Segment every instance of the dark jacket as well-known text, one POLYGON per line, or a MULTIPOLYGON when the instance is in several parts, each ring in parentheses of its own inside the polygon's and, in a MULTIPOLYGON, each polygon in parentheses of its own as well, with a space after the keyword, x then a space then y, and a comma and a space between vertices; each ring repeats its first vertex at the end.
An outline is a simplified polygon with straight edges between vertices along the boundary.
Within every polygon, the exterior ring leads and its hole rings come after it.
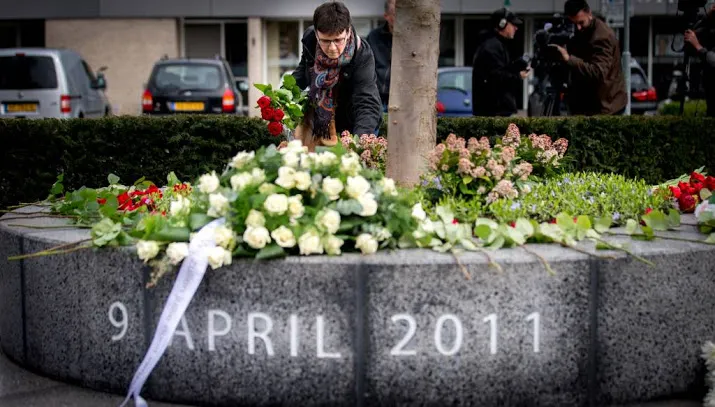
POLYGON ((702 74, 704 88, 706 97, 707 109, 707 116, 711 117, 715 117, 715 50, 709 50, 703 47, 697 54, 703 66, 703 76, 702 74))
POLYGON ((608 115, 621 112, 626 107, 628 95, 625 88, 625 80, 623 75, 620 48, 614 32, 600 19, 594 18, 593 26, 583 32, 577 33, 567 46, 570 58, 567 64, 570 72, 569 93, 568 103, 570 113, 574 115, 608 115))
POLYGON ((507 39, 498 34, 495 30, 484 30, 480 35, 481 42, 475 53, 473 62, 472 83, 473 112, 474 116, 511 116, 517 112, 516 96, 522 83, 522 79, 512 63, 507 46, 507 39))
POLYGON ((391 57, 393 37, 386 22, 383 25, 372 30, 367 37, 367 41, 370 45, 374 55, 378 89, 383 105, 387 105, 389 101, 390 81, 391 57))
MULTIPOLYGON (((338 135, 343 131, 347 130, 354 134, 375 134, 381 124, 382 116, 382 109, 376 83, 374 58, 369 44, 361 39, 350 64, 342 68, 341 77, 334 89, 336 96, 336 103, 335 122, 338 135)), ((317 41, 313 25, 306 30, 302 39, 303 47, 303 53, 299 65, 293 73, 298 85, 302 90, 310 86, 310 73, 314 65, 317 41)), ((359 38, 352 28, 355 39, 359 38)))

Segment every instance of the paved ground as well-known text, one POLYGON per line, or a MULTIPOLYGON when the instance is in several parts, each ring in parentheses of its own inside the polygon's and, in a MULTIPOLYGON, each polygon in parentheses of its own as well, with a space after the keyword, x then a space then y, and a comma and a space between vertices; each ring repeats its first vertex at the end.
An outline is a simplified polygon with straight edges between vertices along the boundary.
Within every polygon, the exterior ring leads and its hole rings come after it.
MULTIPOLYGON (((123 397, 89 390, 61 383, 30 373, 11 362, 0 351, 0 407, 118 407, 123 400, 123 397)), ((697 407, 702 403, 687 401, 677 401, 658 402, 630 405, 621 407, 697 407)), ((149 402, 150 407, 189 407, 171 404, 155 402, 149 402)))

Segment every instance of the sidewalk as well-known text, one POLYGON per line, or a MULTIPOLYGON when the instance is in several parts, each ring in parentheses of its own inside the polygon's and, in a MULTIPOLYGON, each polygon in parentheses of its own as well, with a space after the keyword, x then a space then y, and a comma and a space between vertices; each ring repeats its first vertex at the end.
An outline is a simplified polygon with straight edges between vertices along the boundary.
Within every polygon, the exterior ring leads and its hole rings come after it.
MULTIPOLYGON (((118 407, 124 399, 120 396, 89 390, 55 381, 31 373, 16 365, 6 358, 4 354, 0 351, 0 407, 118 407)), ((635 404, 621 407, 696 407, 702 405, 698 401, 670 401, 635 404)), ((188 407, 190 406, 153 402, 149 402, 149 407, 188 407)), ((129 407, 135 407, 132 402, 129 407)))

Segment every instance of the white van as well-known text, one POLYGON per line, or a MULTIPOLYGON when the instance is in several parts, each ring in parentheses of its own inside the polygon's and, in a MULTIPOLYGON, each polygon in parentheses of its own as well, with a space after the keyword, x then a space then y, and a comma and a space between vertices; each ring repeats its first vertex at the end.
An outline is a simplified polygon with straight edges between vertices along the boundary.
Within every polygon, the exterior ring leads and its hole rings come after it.
POLYGON ((0 49, 0 118, 84 118, 105 116, 111 114, 111 106, 105 95, 106 81, 102 72, 104 67, 95 75, 87 64, 77 52, 65 49, 23 48, 0 49))

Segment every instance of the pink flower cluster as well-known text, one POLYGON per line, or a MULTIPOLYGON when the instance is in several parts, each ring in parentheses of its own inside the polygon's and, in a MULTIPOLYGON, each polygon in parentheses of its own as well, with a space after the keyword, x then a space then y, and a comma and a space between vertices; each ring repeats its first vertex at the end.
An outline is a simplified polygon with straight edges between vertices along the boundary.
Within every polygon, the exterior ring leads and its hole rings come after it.
POLYGON ((347 149, 357 153, 361 158, 364 165, 369 168, 384 170, 386 161, 387 149, 387 141, 385 138, 376 136, 373 134, 368 135, 364 134, 359 136, 351 135, 348 131, 344 131, 340 137, 342 145, 347 149))
POLYGON ((521 142, 520 132, 515 123, 511 123, 508 127, 505 135, 502 140, 502 145, 507 146, 511 146, 518 147, 521 142))
POLYGON ((559 159, 563 157, 568 147, 568 139, 560 138, 553 142, 550 136, 544 134, 540 135, 532 134, 529 137, 532 147, 541 151, 536 154, 539 161, 545 164, 549 164, 550 163, 555 166, 558 166, 559 159))

